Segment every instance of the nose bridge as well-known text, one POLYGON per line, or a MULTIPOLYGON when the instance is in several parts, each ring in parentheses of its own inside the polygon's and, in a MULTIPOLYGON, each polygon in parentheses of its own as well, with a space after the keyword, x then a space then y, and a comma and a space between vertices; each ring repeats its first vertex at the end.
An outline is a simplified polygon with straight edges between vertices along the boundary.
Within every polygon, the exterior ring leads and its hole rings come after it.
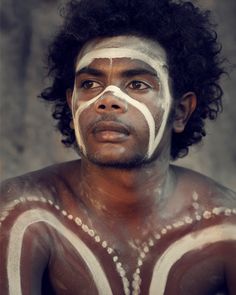
POLYGON ((123 113, 121 112, 126 112, 128 107, 127 102, 126 100, 113 93, 114 92, 109 90, 107 91, 101 95, 95 103, 95 107, 98 112, 118 112, 123 113))

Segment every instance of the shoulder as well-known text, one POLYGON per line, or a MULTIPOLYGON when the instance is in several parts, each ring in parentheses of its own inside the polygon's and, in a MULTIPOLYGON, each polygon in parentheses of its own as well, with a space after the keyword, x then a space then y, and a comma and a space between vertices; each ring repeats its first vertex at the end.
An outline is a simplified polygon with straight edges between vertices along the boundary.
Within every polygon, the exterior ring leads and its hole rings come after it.
POLYGON ((75 162, 71 162, 63 163, 51 166, 32 172, 13 178, 3 181, 0 186, 0 208, 3 208, 5 204, 8 204, 16 200, 21 200, 34 197, 37 198, 44 198, 49 199, 56 202, 60 201, 61 196, 66 193, 66 189, 68 186, 68 179, 71 172, 76 166, 75 162))
POLYGON ((224 186, 210 178, 206 176, 195 171, 180 167, 176 166, 172 166, 177 178, 177 189, 180 193, 183 191, 186 198, 191 195, 195 194, 204 206, 212 208, 215 207, 222 207, 236 209, 236 192, 224 186))

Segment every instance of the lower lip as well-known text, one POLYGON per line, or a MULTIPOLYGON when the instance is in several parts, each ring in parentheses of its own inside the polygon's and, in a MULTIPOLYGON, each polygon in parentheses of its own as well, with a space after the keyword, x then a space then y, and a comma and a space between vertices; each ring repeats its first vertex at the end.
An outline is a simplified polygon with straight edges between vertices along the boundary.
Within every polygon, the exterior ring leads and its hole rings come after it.
POLYGON ((95 135, 96 140, 100 141, 101 142, 121 142, 125 140, 128 136, 127 134, 114 131, 99 131, 101 132, 96 132, 95 135))

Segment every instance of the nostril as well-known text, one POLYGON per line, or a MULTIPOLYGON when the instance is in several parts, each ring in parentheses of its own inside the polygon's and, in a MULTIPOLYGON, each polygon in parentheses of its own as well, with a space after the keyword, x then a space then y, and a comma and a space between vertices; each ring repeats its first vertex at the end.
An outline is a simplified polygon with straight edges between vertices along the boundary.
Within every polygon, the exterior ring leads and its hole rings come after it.
POLYGON ((99 109, 105 109, 107 107, 103 104, 100 104, 99 107, 99 109))
POLYGON ((112 107, 114 109, 119 109, 120 108, 119 105, 113 104, 112 107))

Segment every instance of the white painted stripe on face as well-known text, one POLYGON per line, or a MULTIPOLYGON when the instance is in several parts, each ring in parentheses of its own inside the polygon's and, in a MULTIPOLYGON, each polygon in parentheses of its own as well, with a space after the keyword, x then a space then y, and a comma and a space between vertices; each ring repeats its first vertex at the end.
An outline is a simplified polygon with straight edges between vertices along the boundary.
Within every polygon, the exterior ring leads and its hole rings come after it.
MULTIPOLYGON (((156 136, 154 140, 150 138, 148 147, 147 158, 149 158, 153 155, 163 136, 167 122, 171 107, 171 102, 172 100, 169 88, 168 81, 168 75, 166 67, 164 61, 159 58, 150 56, 146 54, 141 51, 123 47, 118 48, 105 48, 101 49, 93 50, 84 55, 78 62, 76 68, 76 72, 85 67, 89 66, 93 60, 101 58, 105 58, 111 60, 115 58, 125 58, 136 59, 144 62, 150 66, 155 70, 160 81, 161 91, 162 96, 161 98, 163 101, 162 106, 164 111, 162 121, 156 136)), ((81 137, 81 132, 78 126, 78 121, 74 121, 74 125, 78 127, 75 129, 76 137, 84 153, 86 154, 85 147, 83 141, 81 137)), ((76 89, 74 87, 73 98, 74 102, 73 105, 76 106, 75 102, 78 97, 76 89)), ((84 109, 93 103, 95 98, 93 98, 91 103, 86 104, 84 109)), ((117 87, 122 94, 126 94, 122 90, 117 87)), ((104 91, 109 87, 115 87, 117 86, 109 85, 104 91)), ((150 121, 150 115, 145 119, 150 121)), ((129 96, 129 100, 134 100, 129 96)), ((152 136, 152 133, 150 132, 149 136, 152 136)), ((105 93, 103 92, 99 97, 105 93)), ((153 117, 152 115, 152 120, 154 120, 153 117)), ((140 110, 140 106, 138 109, 140 110)), ((155 120, 154 123, 155 126, 155 120)))
MULTIPOLYGON (((74 122, 77 139, 84 153, 86 152, 85 147, 83 141, 81 137, 81 132, 79 126, 79 118, 82 112, 92 104, 94 103, 103 97, 105 93, 110 92, 119 99, 120 99, 124 101, 138 109, 142 114, 147 122, 147 123, 149 130, 149 141, 147 155, 150 156, 151 151, 153 147, 155 136, 155 122, 153 117, 146 105, 132 98, 121 90, 119 87, 113 85, 109 85, 104 91, 94 98, 86 102, 81 104, 73 115, 74 117, 74 122)), ((73 106, 75 102, 76 91, 75 89, 75 95, 73 95, 73 106)))
POLYGON ((178 260, 182 258, 185 254, 191 251, 201 249, 205 246, 219 242, 226 241, 236 240, 236 226, 232 224, 220 224, 222 225, 217 225, 195 232, 188 234, 182 238, 171 244, 158 260, 154 268, 149 291, 149 295, 164 295, 165 290, 168 277, 169 273, 171 269, 178 260))
POLYGON ((93 50, 84 55, 78 62, 76 67, 76 71, 78 71, 83 68, 88 66, 90 64, 96 59, 101 58, 105 59, 124 58, 136 59, 144 62, 151 66, 153 68, 159 73, 161 69, 165 64, 164 62, 159 59, 161 58, 153 58, 146 54, 141 51, 124 47, 121 47, 117 48, 105 48, 101 49, 93 50))
POLYGON ((25 232, 30 226, 36 223, 40 222, 44 222, 50 225, 64 237, 68 240, 81 256, 90 271, 98 291, 99 295, 113 295, 107 278, 98 260, 92 252, 81 239, 68 229, 51 213, 45 210, 41 209, 31 209, 21 214, 16 220, 10 232, 10 233, 7 262, 7 271, 9 286, 9 295, 22 295, 21 282, 21 275, 20 271, 21 265, 21 253, 23 244, 23 240, 25 232))

